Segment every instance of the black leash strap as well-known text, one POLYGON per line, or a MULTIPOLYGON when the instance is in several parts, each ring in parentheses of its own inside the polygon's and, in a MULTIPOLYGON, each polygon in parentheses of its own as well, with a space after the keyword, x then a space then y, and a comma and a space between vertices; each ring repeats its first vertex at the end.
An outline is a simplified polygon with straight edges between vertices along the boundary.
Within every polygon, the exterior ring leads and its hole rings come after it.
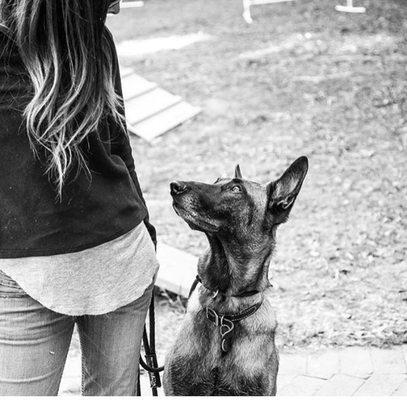
MULTIPOLYGON (((150 381, 150 385, 153 396, 158 396, 157 388, 161 386, 160 372, 164 371, 164 366, 158 368, 155 343, 155 313, 154 292, 154 288, 153 288, 151 300, 149 308, 149 339, 147 333, 146 322, 144 326, 143 335, 143 345, 145 352, 146 361, 144 361, 140 352, 139 362, 142 368, 148 372, 150 381)), ((137 395, 141 397, 140 372, 140 368, 138 368, 137 381, 137 395)), ((145 223, 151 235, 150 228, 153 230, 153 236, 155 236, 155 229, 150 223, 145 223)), ((155 248, 157 247, 156 241, 153 240, 155 248)))
MULTIPOLYGON (((149 339, 147 332, 146 325, 144 326, 143 337, 143 345, 145 352, 145 356, 146 360, 144 361, 142 356, 140 356, 139 362, 142 368, 148 372, 153 396, 158 396, 157 389, 161 384, 160 372, 164 371, 164 366, 159 367, 158 365, 155 346, 155 318, 154 295, 154 290, 149 308, 149 339)), ((140 369, 139 367, 137 378, 137 395, 141 396, 140 373, 140 369)), ((193 283, 188 298, 195 289, 200 280, 197 275, 197 279, 193 283)))
MULTIPOLYGON (((158 396, 157 389, 161 384, 160 372, 164 371, 164 366, 158 367, 155 345, 155 319, 154 296, 154 290, 149 308, 149 329, 150 337, 148 340, 146 325, 144 326, 143 337, 143 345, 145 352, 145 356, 146 360, 144 361, 142 356, 140 356, 139 362, 142 368, 148 372, 153 396, 158 396)), ((137 378, 137 395, 141 396, 140 377, 140 369, 139 367, 137 378)), ((188 298, 195 289, 200 280, 196 279, 193 283, 188 298)))
MULTIPOLYGON (((149 308, 149 338, 147 332, 146 325, 144 326, 143 337, 143 345, 145 352, 145 358, 146 358, 145 362, 140 354, 140 366, 148 372, 150 381, 150 385, 152 392, 152 396, 158 396, 157 388, 161 387, 161 383, 160 372, 164 371, 164 366, 160 367, 158 365, 156 353, 155 342, 155 316, 154 297, 154 293, 153 293, 151 301, 149 308)), ((140 369, 138 370, 137 385, 137 393, 140 397, 141 394, 140 383, 140 369)))
POLYGON ((201 278, 197 275, 191 287, 188 295, 188 299, 189 299, 196 288, 198 284, 198 283, 202 283, 202 282, 201 278))

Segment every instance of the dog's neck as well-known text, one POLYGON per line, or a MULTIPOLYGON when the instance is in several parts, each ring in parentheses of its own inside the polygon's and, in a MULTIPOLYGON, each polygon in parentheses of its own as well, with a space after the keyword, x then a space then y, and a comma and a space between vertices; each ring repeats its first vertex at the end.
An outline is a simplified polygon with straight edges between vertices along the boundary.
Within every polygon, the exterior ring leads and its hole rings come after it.
POLYGON ((242 246, 237 239, 229 238, 226 239, 219 236, 211 235, 207 235, 210 247, 208 251, 200 260, 198 267, 198 272, 204 286, 208 289, 214 292, 218 291, 230 296, 239 295, 255 291, 259 292, 263 292, 269 285, 268 277, 269 265, 273 248, 273 244, 267 243, 260 243, 249 246, 246 244, 242 246))

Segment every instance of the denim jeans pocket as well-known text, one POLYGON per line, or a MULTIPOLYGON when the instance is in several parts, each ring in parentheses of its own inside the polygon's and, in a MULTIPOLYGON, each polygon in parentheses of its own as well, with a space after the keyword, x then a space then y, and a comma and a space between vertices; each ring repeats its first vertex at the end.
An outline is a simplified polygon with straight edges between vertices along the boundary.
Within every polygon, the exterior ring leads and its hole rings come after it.
POLYGON ((0 297, 22 297, 27 296, 26 292, 19 286, 17 282, 0 270, 0 297))

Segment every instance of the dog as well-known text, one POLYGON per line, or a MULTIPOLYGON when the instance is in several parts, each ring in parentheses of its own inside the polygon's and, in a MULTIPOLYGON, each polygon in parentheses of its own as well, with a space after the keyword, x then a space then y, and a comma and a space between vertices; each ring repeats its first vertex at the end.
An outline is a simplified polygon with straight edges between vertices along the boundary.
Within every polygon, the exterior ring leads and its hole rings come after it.
POLYGON ((277 324, 273 308, 273 294, 268 278, 269 264, 276 240, 276 229, 282 223, 286 222, 308 170, 308 159, 300 156, 277 180, 265 185, 243 179, 239 166, 235 167, 235 178, 219 179, 213 184, 194 182, 171 182, 170 187, 175 212, 193 229, 203 232, 209 241, 209 249, 199 259, 196 287, 189 299, 186 315, 174 344, 166 358, 163 381, 165 395, 201 395, 210 396, 275 395, 279 360, 274 338, 277 324))

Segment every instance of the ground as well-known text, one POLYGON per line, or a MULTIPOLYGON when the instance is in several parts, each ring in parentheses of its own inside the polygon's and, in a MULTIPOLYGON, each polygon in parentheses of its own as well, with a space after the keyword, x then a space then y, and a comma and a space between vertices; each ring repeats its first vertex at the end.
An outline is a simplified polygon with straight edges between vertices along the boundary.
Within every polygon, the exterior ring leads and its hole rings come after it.
MULTIPOLYGON (((407 396, 407 345, 397 346, 392 349, 383 349, 364 347, 350 347, 342 349, 331 349, 315 352, 304 351, 300 350, 293 354, 281 353, 280 358, 279 373, 277 377, 277 394, 281 396, 297 395, 306 396, 316 395, 323 396, 341 395, 346 396, 387 396, 391 395, 398 396, 407 396)), ((80 394, 80 368, 81 362, 80 358, 72 354, 66 365, 59 394, 80 394)), ((144 372, 141 376, 141 389, 142 395, 151 394, 148 378, 144 372)), ((163 394, 161 388, 158 395, 163 394)))
MULTIPOLYGON (((204 109, 199 117, 151 144, 132 138, 136 167, 160 240, 199 256, 206 245, 204 236, 192 231, 172 212, 168 183, 176 179, 214 181, 219 175, 231 175, 236 163, 240 163, 244 176, 265 183, 278 177, 297 156, 306 155, 310 161, 310 170, 289 222, 279 229, 278 246, 271 268, 275 292, 275 305, 279 321, 278 340, 281 349, 360 345, 387 346, 407 342, 407 271, 405 257, 407 249, 407 138, 406 115, 407 7, 402 1, 360 0, 368 8, 365 15, 342 14, 334 10, 335 0, 299 0, 295 2, 253 7, 254 24, 248 26, 241 17, 241 2, 226 0, 148 0, 143 8, 126 10, 109 20, 109 26, 117 41, 204 32, 210 39, 178 50, 163 51, 123 60, 124 65, 132 66, 139 74, 204 109)), ((171 342, 182 313, 179 303, 160 297, 158 301, 158 346, 164 351, 171 342)))

